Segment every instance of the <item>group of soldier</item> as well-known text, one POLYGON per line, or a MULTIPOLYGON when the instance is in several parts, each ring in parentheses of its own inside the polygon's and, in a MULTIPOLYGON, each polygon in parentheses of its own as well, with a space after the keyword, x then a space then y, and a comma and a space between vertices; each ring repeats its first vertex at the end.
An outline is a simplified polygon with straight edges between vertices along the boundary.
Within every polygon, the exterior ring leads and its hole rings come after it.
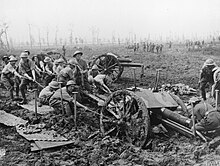
MULTIPOLYGON (((143 51, 146 52, 147 51, 148 52, 157 53, 161 53, 163 49, 163 44, 155 44, 150 42, 149 44, 147 41, 147 45, 144 41, 142 45, 143 45, 143 51)), ((134 47, 133 45, 134 52, 137 52, 138 51, 140 46, 139 47, 139 43, 134 43, 134 47)))
MULTIPOLYGON (((31 60, 30 51, 23 51, 20 55, 20 59, 17 64, 18 59, 13 55, 3 57, 4 67, 1 73, 1 80, 2 82, 9 92, 11 100, 15 100, 13 92, 15 86, 16 97, 19 98, 19 91, 21 94, 22 100, 19 104, 27 104, 26 92, 31 87, 39 90, 38 106, 49 105, 55 109, 60 111, 64 110, 66 114, 71 114, 75 103, 78 107, 83 107, 81 103, 83 98, 83 94, 88 93, 93 93, 94 88, 100 86, 105 93, 111 93, 111 90, 107 86, 111 79, 106 75, 99 73, 99 69, 97 64, 95 64, 89 68, 86 61, 82 58, 83 52, 79 51, 75 51, 71 58, 67 61, 64 56, 52 61, 52 57, 46 56, 43 60, 37 55, 33 55, 31 60), (73 96, 75 96, 75 99, 73 103, 73 96), (41 85, 42 81, 44 85, 41 85)), ((201 70, 200 79, 199 83, 201 92, 202 100, 198 98, 194 99, 190 102, 194 103, 194 109, 193 109, 196 121, 195 129, 199 131, 207 131, 219 128, 220 130, 220 98, 216 94, 216 90, 220 90, 220 69, 212 59, 207 59, 204 64, 201 70), (206 91, 207 84, 211 84, 211 97, 217 100, 215 109, 207 100, 206 91)))
POLYGON ((195 129, 199 131, 207 131, 216 130, 220 131, 220 99, 218 96, 218 92, 220 89, 220 69, 214 61, 213 59, 207 59, 204 63, 201 69, 199 82, 199 86, 201 94, 201 98, 192 98, 192 103, 194 103, 194 113, 196 121, 195 129), (209 97, 207 96, 206 89, 208 85, 211 85, 211 91, 209 97), (213 107, 212 101, 213 98, 215 101, 215 107, 213 107))
POLYGON ((18 59, 13 55, 9 56, 4 56, 2 60, 4 64, 3 69, 1 73, 1 81, 10 94, 11 100, 15 100, 19 98, 19 92, 21 93, 22 101, 18 104, 27 104, 28 101, 26 96, 26 92, 31 89, 34 91, 39 92, 38 106, 49 105, 57 110, 64 109, 66 114, 71 114, 73 109, 73 102, 74 92, 76 95, 76 105, 82 106, 80 103, 82 99, 83 93, 93 93, 95 88, 96 90, 99 86, 105 93, 111 93, 111 91, 106 84, 112 80, 108 76, 99 72, 99 67, 95 64, 89 68, 86 61, 82 59, 83 51, 75 51, 70 60, 68 60, 62 56, 60 58, 53 61, 51 56, 46 56, 43 60, 37 55, 31 56, 29 51, 25 50, 26 51, 21 52, 19 62, 17 63, 18 59), (14 88, 15 86, 16 97, 14 99, 14 88))

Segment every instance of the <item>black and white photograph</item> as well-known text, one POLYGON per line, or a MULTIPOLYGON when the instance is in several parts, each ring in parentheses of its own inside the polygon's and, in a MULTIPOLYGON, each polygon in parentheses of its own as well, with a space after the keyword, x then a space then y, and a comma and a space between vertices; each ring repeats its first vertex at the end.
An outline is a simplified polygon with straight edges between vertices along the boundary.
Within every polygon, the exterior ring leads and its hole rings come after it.
POLYGON ((220 0, 215 0, 0 0, 0 166, 220 166, 220 0))

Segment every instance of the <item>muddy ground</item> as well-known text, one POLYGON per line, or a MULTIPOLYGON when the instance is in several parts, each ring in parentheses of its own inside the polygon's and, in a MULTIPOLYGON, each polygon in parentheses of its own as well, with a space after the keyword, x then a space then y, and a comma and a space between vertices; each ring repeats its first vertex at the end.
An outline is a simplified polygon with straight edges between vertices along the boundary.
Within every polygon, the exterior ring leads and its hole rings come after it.
MULTIPOLYGON (((91 165, 95 166, 100 165, 121 165, 125 166, 140 165, 156 165, 160 166, 171 165, 220 165, 219 149, 211 149, 208 145, 197 138, 191 139, 168 129, 169 132, 165 134, 157 134, 153 135, 151 142, 145 151, 116 138, 102 137, 98 134, 90 138, 91 134, 99 130, 99 120, 97 116, 89 112, 82 110, 78 110, 77 119, 78 130, 76 131, 74 127, 74 121, 73 117, 65 117, 52 113, 43 116, 39 115, 41 122, 46 123, 46 128, 52 128, 69 139, 74 140, 74 144, 68 146, 36 152, 30 152, 30 142, 27 141, 17 133, 15 127, 8 127, 0 124, 0 165, 5 166, 55 166, 64 165, 68 166, 75 165, 91 165)), ((220 64, 220 46, 217 45, 212 48, 208 48, 198 51, 188 52, 185 46, 177 45, 170 49, 165 47, 164 51, 160 54, 145 52, 141 50, 135 53, 131 49, 127 49, 123 46, 83 46, 82 49, 84 53, 84 59, 92 60, 92 56, 99 55, 106 52, 113 52, 130 58, 135 62, 142 62, 145 66, 145 76, 142 81, 138 79, 137 85, 147 88, 152 88, 154 84, 156 69, 162 68, 159 85, 166 84, 183 83, 193 88, 198 89, 198 85, 199 71, 204 61, 208 58, 213 58, 219 66, 220 64)), ((33 113, 18 106, 8 100, 7 93, 1 88, 0 109, 20 117, 32 123, 34 115, 33 113)), ((113 85, 114 90, 126 88, 133 85, 132 72, 134 71, 126 67, 121 78, 118 82, 113 85)), ((77 48, 71 49, 67 47, 67 56, 69 57, 77 48)), ((186 102, 190 96, 179 96, 186 102)), ((140 77, 140 69, 137 69, 137 78, 140 77)), ((20 51, 14 50, 15 54, 20 51)), ((33 98, 30 94, 29 99, 33 98)), ((31 52, 36 52, 36 49, 31 52)))

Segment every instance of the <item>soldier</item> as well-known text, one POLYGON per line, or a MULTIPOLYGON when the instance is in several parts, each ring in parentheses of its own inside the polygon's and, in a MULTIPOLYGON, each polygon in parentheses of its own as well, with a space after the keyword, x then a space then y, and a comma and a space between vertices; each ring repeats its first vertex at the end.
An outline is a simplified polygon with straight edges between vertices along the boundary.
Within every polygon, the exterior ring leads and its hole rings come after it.
POLYGON ((157 43, 156 48, 157 55, 159 52, 159 45, 157 43))
MULTIPOLYGON (((2 82, 6 88, 9 92, 10 94, 11 100, 14 100, 13 89, 14 91, 14 76, 16 76, 20 78, 22 78, 22 76, 16 71, 16 67, 15 65, 17 61, 17 59, 16 58, 12 56, 9 60, 8 64, 3 68, 1 78, 2 82)), ((18 98, 18 93, 16 90, 16 95, 18 98)))
POLYGON ((59 73, 60 73, 60 71, 66 67, 65 65, 65 61, 61 58, 60 57, 57 61, 58 65, 56 72, 59 73))
POLYGON ((146 43, 144 41, 143 46, 143 51, 146 52, 146 43))
POLYGON ((19 73, 23 76, 25 76, 21 78, 21 82, 19 87, 20 89, 23 100, 19 103, 22 104, 27 104, 27 101, 25 93, 25 89, 27 89, 27 85, 31 83, 33 83, 33 81, 36 81, 35 70, 35 66, 33 62, 29 59, 28 58, 28 54, 24 52, 22 52, 20 56, 21 59, 19 63, 19 73))
POLYGON ((88 66, 85 60, 82 59, 82 57, 83 53, 80 51, 76 51, 73 55, 73 56, 76 60, 78 64, 79 69, 79 73, 77 69, 76 77, 76 81, 77 85, 81 85, 82 89, 87 89, 85 90, 91 91, 90 84, 89 86, 88 79, 88 66))
POLYGON ((2 70, 4 67, 5 66, 8 64, 10 58, 6 55, 4 55, 2 59, 2 70))
POLYGON ((41 78, 43 74, 44 67, 44 63, 42 62, 38 56, 38 55, 35 54, 32 58, 33 63, 34 61, 35 67, 35 71, 37 75, 38 78, 41 78))
POLYGON ((61 82, 62 82, 62 87, 66 85, 66 83, 70 80, 76 80, 76 77, 77 67, 76 67, 78 63, 77 62, 75 59, 71 59, 68 61, 68 65, 65 68, 61 70, 58 76, 58 81, 61 82))
MULTIPOLYGON (((75 81, 71 80, 67 82, 66 86, 60 89, 56 90, 54 94, 51 97, 49 101, 49 105, 55 109, 55 110, 60 112, 61 110, 61 108, 64 107, 65 113, 68 115, 72 115, 72 111, 74 107, 73 101, 72 92, 78 92, 78 86, 77 86, 75 81), (63 100, 63 104, 62 102, 61 99, 62 98, 63 100), (61 94, 61 90, 62 92, 62 97, 61 94)), ((77 99, 76 97, 77 103, 77 105, 81 105, 77 102, 81 100, 79 94, 77 94, 77 99)))
POLYGON ((59 67, 58 59, 56 59, 55 61, 54 59, 53 68, 53 73, 59 74, 57 72, 58 65, 59 67))
POLYGON ((193 109, 196 122, 195 127, 196 130, 199 131, 204 131, 204 132, 208 131, 212 131, 218 129, 220 126, 220 112, 211 106, 209 103, 205 102, 200 102, 200 100, 195 98, 191 99, 191 100, 194 104, 195 102, 195 106, 194 109, 193 109), (197 101, 192 101, 192 100, 196 100, 197 101))
POLYGON ((94 86, 92 87, 97 87, 97 86, 103 90, 104 92, 108 93, 112 93, 111 91, 106 84, 106 82, 110 81, 109 80, 108 76, 104 74, 100 74, 98 70, 99 69, 97 65, 93 65, 91 69, 91 71, 90 69, 88 73, 89 77, 88 75, 88 81, 94 86))
POLYGON ((54 81, 51 81, 48 86, 43 89, 42 90, 39 95, 39 101, 38 106, 41 107, 43 105, 49 105, 49 101, 50 97, 54 94, 57 89, 59 89, 59 85, 58 82, 54 81))
POLYGON ((163 44, 160 44, 160 53, 161 53, 163 48, 163 44))
MULTIPOLYGON (((212 86, 211 93, 211 97, 214 97, 216 100, 216 96, 215 91, 218 90, 220 91, 220 67, 214 67, 212 71, 214 72, 213 76, 214 84, 212 86)), ((218 104, 218 108, 220 104, 220 98, 219 97, 217 102, 218 104)))
POLYGON ((206 100, 206 88, 207 84, 213 85, 214 83, 213 76, 213 72, 212 70, 217 66, 213 60, 214 59, 208 59, 205 61, 200 73, 199 86, 203 100, 206 100))
POLYGON ((45 71, 44 69, 45 75, 44 80, 45 84, 43 85, 47 86, 55 77, 55 74, 53 72, 53 64, 51 60, 51 58, 47 57, 44 59, 45 67, 44 66, 45 71))

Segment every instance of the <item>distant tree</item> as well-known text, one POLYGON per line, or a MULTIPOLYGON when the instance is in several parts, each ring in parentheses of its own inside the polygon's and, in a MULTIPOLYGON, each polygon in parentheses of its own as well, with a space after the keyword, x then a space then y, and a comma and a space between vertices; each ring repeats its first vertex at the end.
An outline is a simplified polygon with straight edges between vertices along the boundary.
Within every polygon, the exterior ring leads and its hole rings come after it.
POLYGON ((7 31, 9 26, 8 25, 7 23, 3 22, 4 23, 0 24, 0 47, 3 48, 7 48, 9 50, 10 49, 10 45, 9 44, 7 31), (5 44, 3 40, 5 40, 6 44, 5 44))

